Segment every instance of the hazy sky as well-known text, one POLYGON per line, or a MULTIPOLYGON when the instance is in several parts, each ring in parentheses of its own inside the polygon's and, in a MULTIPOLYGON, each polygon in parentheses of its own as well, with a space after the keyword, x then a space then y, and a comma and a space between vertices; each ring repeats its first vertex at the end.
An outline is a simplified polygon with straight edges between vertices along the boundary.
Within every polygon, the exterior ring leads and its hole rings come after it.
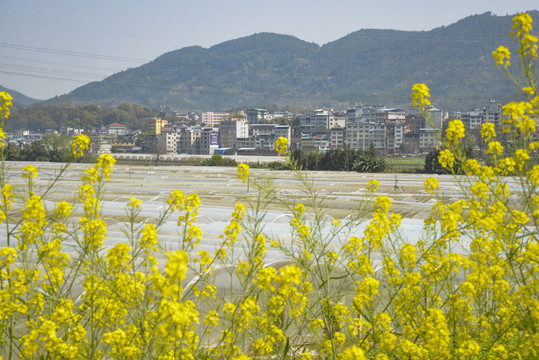
POLYGON ((490 11, 498 15, 505 15, 539 8, 538 0, 378 0, 374 1, 340 0, 149 0, 1 0, 0 35, 0 84, 34 98, 45 99, 66 93, 88 82, 99 81, 116 72, 148 62, 166 52, 193 45, 208 47, 229 40, 261 32, 271 32, 293 35, 303 40, 322 45, 364 28, 411 30, 426 30, 453 23, 465 17, 490 11))

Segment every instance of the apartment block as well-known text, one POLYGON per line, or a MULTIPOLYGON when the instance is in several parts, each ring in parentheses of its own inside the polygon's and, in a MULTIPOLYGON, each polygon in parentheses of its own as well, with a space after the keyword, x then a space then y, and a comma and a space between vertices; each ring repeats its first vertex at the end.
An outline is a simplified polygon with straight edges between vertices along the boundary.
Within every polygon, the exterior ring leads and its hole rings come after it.
POLYGON ((199 154, 206 155, 213 155, 214 151, 219 147, 219 128, 215 127, 206 127, 201 129, 200 136, 200 147, 199 154))
POLYGON ((488 106, 484 106, 480 108, 475 109, 471 111, 463 112, 457 112, 452 114, 453 118, 460 120, 470 129, 480 128, 482 124, 487 123, 493 123, 495 127, 499 128, 501 124, 502 112, 502 106, 494 101, 492 101, 488 106))
POLYGON ((219 128, 219 147, 224 148, 238 148, 237 141, 238 138, 247 138, 249 135, 249 125, 247 119, 235 119, 231 120, 227 120, 220 123, 219 128))
POLYGON ((335 127, 330 129, 330 145, 329 145, 331 149, 344 149, 345 145, 345 131, 346 131, 345 127, 341 127, 339 128, 335 127))
POLYGON ((302 131, 307 131, 317 129, 330 129, 330 124, 335 124, 334 116, 333 115, 333 111, 328 109, 321 109, 313 112, 313 114, 302 116, 300 118, 300 125, 302 131))
POLYGON ((201 128, 197 127, 190 127, 182 129, 179 144, 178 153, 183 154, 200 154, 200 148, 201 128))
POLYGON ((152 135, 156 136, 160 135, 163 128, 167 125, 168 125, 168 121, 160 118, 154 117, 155 118, 150 118, 148 121, 148 131, 150 135, 152 135))
POLYGON ((348 146, 354 149, 363 150, 368 150, 372 141, 371 136, 371 122, 359 122, 351 121, 353 122, 348 122, 345 131, 345 146, 348 146))
POLYGON ((160 152, 173 153, 178 153, 178 149, 181 137, 181 133, 170 131, 166 131, 157 136, 157 140, 158 148, 160 152))
POLYGON ((256 124, 261 120, 266 120, 266 115, 270 112, 266 109, 258 108, 253 108, 255 109, 250 109, 246 111, 247 119, 249 124, 256 124))
POLYGON ((217 127, 221 124, 220 123, 228 119, 228 113, 218 112, 202 112, 200 115, 200 122, 205 125, 209 127, 217 127))

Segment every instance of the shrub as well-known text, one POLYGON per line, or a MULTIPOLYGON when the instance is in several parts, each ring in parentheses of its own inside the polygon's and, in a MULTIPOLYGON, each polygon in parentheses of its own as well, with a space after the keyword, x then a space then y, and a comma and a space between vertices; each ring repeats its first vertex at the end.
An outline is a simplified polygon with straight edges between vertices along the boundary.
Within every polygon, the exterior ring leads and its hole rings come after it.
POLYGON ((387 171, 389 167, 387 160, 381 157, 373 156, 369 154, 364 154, 366 155, 361 156, 355 161, 353 165, 352 170, 357 172, 378 173, 387 171))
POLYGON ((236 166, 237 164, 235 160, 230 158, 225 158, 221 155, 219 154, 215 154, 210 157, 210 158, 202 160, 200 163, 201 166, 236 166))

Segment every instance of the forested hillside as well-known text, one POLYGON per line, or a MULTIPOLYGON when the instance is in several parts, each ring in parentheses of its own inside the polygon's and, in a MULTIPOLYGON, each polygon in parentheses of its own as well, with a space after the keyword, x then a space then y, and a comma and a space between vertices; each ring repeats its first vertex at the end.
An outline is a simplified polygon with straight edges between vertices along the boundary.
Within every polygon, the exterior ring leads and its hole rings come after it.
POLYGON ((0 92, 6 92, 8 93, 12 96, 14 105, 15 107, 20 106, 25 106, 33 104, 38 102, 42 100, 40 100, 34 99, 29 97, 14 90, 6 88, 6 87, 0 85, 0 92))
POLYGON ((116 122, 126 125, 129 130, 146 129, 148 118, 157 115, 163 117, 166 115, 153 110, 144 109, 138 105, 131 105, 127 103, 122 103, 116 108, 104 107, 93 104, 76 107, 72 107, 45 105, 36 105, 26 108, 20 109, 13 113, 6 125, 7 130, 29 129, 33 131, 42 131, 48 129, 53 129, 57 130, 59 126, 67 126, 75 128, 93 129, 116 122))
MULTIPOLYGON (((55 102, 70 98, 75 104, 96 103, 104 105, 117 105, 123 102, 137 103, 149 108, 162 109, 166 107, 178 110, 225 110, 236 107, 270 104, 286 105, 299 104, 310 107, 332 106, 345 107, 356 102, 408 106, 410 89, 413 83, 422 82, 430 86, 434 104, 449 110, 463 109, 484 104, 493 99, 502 100, 501 97, 513 91, 509 83, 494 66, 491 53, 498 45, 514 46, 507 38, 512 16, 497 16, 486 13, 468 17, 454 24, 429 31, 413 32, 389 30, 361 30, 322 46, 285 35, 262 33, 222 43, 209 48, 189 47, 167 53, 145 65, 118 73, 102 81, 85 85, 64 96, 50 101, 55 102)), ((530 13, 539 23, 539 11, 530 13)))

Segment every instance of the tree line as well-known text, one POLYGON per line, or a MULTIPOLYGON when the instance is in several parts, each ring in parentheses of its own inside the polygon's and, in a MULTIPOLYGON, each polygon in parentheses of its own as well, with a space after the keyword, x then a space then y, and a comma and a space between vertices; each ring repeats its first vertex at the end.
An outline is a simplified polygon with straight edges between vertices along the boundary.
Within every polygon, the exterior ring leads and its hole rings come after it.
POLYGON ((7 129, 12 131, 26 129, 33 131, 43 131, 47 129, 57 129, 64 126, 89 130, 98 128, 115 122, 123 124, 129 129, 141 129, 147 127, 147 119, 154 116, 158 116, 162 118, 167 118, 167 114, 159 111, 146 109, 136 104, 132 105, 124 102, 116 108, 104 107, 94 104, 75 107, 60 107, 49 105, 41 105, 37 104, 27 108, 23 108, 13 113, 10 119, 6 124, 7 129))
POLYGON ((344 149, 331 149, 324 153, 317 151, 304 151, 300 149, 292 151, 291 155, 292 159, 298 166, 305 170, 347 171, 351 171, 375 173, 387 171, 389 168, 389 164, 385 158, 377 156, 376 152, 372 146, 370 150, 356 150, 348 147, 344 149))

